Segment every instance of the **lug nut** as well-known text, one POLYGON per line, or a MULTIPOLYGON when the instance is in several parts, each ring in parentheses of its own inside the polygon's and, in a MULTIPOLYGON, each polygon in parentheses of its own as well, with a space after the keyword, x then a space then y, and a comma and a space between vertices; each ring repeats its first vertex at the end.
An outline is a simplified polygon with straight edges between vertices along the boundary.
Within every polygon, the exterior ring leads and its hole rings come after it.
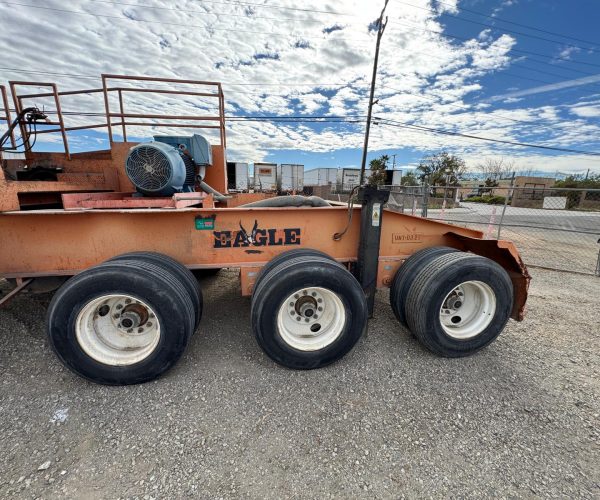
POLYGON ((131 303, 131 299, 126 299, 125 302, 126 304, 130 304, 131 303))
POLYGON ((323 307, 318 307, 318 311, 323 311, 323 307))
POLYGON ((120 316, 120 314, 115 314, 112 316, 116 319, 118 319, 120 316))
POLYGON ((301 317, 299 316, 295 319, 297 319, 297 321, 301 321, 301 317))
POLYGON ((127 331, 127 333, 132 333, 133 331, 133 329, 129 328, 127 331))
POLYGON ((299 297, 298 293, 297 295, 296 293, 294 296, 295 299, 298 299, 299 297))
POLYGON ((120 310, 121 308, 122 310, 123 306, 122 304, 118 304, 116 307, 116 309, 120 310))
POLYGON ((316 292, 312 292, 311 295, 314 297, 316 297, 316 292))

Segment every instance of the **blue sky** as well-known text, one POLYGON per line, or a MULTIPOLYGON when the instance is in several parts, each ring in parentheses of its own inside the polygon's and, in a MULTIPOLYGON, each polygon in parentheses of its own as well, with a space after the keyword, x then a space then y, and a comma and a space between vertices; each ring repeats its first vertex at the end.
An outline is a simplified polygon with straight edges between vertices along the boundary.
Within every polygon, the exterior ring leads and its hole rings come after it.
MULTIPOLYGON (((600 35, 597 30, 600 2, 585 0, 575 2, 536 0, 389 0, 389 23, 383 38, 374 115, 386 121, 372 127, 369 159, 384 153, 396 155, 397 167, 414 167, 423 156, 445 150, 464 157, 473 171, 483 159, 502 157, 514 163, 515 169, 571 172, 600 171, 600 157, 500 144, 404 128, 412 125, 489 138, 586 151, 600 151, 600 35)), ((55 80, 62 90, 100 86, 94 76, 107 72, 223 81, 228 116, 365 116, 375 38, 368 26, 377 16, 384 2, 357 0, 299 3, 287 0, 209 1, 183 0, 175 4, 166 0, 76 0, 72 2, 23 0, 0 4, 2 61, 0 80, 55 80), (25 32, 29 37, 17 45, 11 41, 25 32)), ((253 162, 303 163, 307 168, 359 166, 365 123, 329 123, 233 122, 228 125, 229 160, 253 162)), ((160 103, 181 114, 190 114, 190 102, 173 102, 160 98, 132 100, 126 107, 135 111, 159 108, 160 103)), ((72 149, 82 150, 105 146, 107 138, 101 129, 70 134, 72 149)), ((130 132, 130 137, 148 138, 152 133, 188 133, 192 130, 138 127, 130 132)), ((60 137, 41 136, 38 148, 60 150, 60 137)), ((73 102, 71 108, 102 111, 101 103, 90 99, 73 102)), ((90 118, 70 115, 69 126, 89 123, 90 118)), ((209 110, 210 106, 201 101, 193 108, 209 110)))

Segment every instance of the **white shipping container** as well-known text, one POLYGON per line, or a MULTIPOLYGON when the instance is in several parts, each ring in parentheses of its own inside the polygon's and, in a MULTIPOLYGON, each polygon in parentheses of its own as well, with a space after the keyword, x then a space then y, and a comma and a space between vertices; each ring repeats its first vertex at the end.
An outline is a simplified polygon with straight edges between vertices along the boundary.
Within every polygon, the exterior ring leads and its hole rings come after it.
POLYGON ((238 162, 227 162, 228 189, 238 191, 246 191, 250 188, 249 183, 249 168, 248 163, 238 162))
POLYGON ((335 185, 337 181, 337 168, 327 168, 323 167, 310 170, 304 172, 304 186, 312 186, 335 185))
POLYGON ((277 180, 278 190, 282 192, 302 191, 304 187, 304 165, 294 164, 282 164, 277 167, 277 180))
POLYGON ((392 184, 393 186, 397 186, 401 185, 402 177, 403 172, 400 170, 393 170, 392 179, 392 184))
MULTIPOLYGON (((349 191, 360 183, 360 169, 355 169, 345 168, 338 170, 337 176, 337 186, 338 190, 343 191, 349 191)), ((367 171, 365 173, 365 179, 367 179, 371 172, 367 171)))
POLYGON ((269 163, 254 163, 254 189, 258 191, 277 191, 277 164, 269 163))

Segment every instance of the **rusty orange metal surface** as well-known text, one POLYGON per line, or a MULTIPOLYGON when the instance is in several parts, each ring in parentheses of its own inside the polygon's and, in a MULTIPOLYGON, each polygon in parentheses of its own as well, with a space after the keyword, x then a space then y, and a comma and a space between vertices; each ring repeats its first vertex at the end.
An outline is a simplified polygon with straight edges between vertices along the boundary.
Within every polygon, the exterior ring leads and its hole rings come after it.
MULTIPOLYGON (((0 233, 3 243, 0 249, 0 275, 7 277, 73 274, 122 253, 142 250, 159 252, 169 255, 192 269, 232 267, 249 268, 247 272, 242 271, 242 293, 249 294, 253 283, 250 269, 259 268, 278 254, 289 249, 303 247, 321 250, 342 262, 356 261, 359 239, 360 207, 355 207, 351 227, 340 241, 333 240, 333 234, 344 228, 347 222, 348 211, 346 207, 302 208, 237 208, 49 211, 0 213, 0 233), (197 229, 197 219, 208 223, 208 229, 197 229)), ((432 246, 446 245, 479 253, 497 261, 510 272, 517 292, 513 317, 521 318, 528 276, 518 256, 508 243, 482 240, 480 232, 385 210, 382 226, 378 286, 389 286, 396 271, 405 259, 419 249, 432 246)))

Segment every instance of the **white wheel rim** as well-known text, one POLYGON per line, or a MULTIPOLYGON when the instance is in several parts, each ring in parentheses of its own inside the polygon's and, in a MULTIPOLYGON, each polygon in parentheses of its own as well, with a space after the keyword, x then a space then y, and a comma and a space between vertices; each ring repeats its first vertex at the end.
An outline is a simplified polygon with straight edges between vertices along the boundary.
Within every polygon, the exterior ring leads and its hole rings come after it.
POLYGON ((89 356, 102 364, 114 366, 123 366, 135 364, 147 358, 156 348, 160 339, 160 326, 155 313, 150 306, 139 299, 128 295, 104 295, 90 301, 81 309, 76 320, 76 338, 83 351, 89 356))
POLYGON ((496 309, 496 299, 494 291, 486 283, 479 281, 467 281, 454 288, 445 298, 440 309, 439 318, 444 332, 452 338, 463 340, 472 338, 483 332, 492 322, 496 309))
POLYGON ((318 287, 311 287, 297 290, 286 298, 281 304, 278 312, 277 321, 278 332, 283 341, 292 348, 302 351, 316 351, 331 345, 342 333, 346 320, 346 313, 344 305, 338 295, 329 289, 318 287))

